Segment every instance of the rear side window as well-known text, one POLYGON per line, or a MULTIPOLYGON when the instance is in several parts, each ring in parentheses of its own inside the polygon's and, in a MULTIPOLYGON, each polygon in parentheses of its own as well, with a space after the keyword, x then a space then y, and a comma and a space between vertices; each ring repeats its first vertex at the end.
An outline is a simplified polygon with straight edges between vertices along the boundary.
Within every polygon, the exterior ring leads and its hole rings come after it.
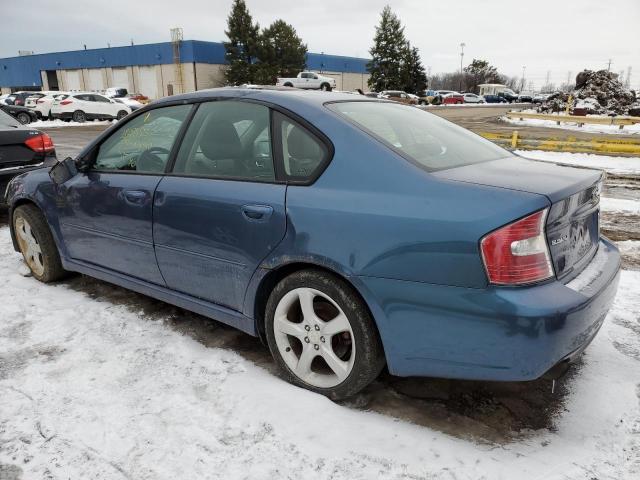
POLYGON ((327 106, 416 165, 428 171, 433 171, 503 158, 510 156, 509 152, 489 141, 435 115, 413 107, 389 102, 359 102, 340 102, 327 104, 327 106))
POLYGON ((270 112, 268 107, 252 103, 228 100, 206 102, 200 105, 190 124, 182 143, 172 173, 194 176, 217 178, 226 178, 240 180, 275 181, 275 174, 271 143, 270 112))
POLYGON ((93 168, 102 171, 123 171, 149 173, 163 173, 176 138, 184 122, 192 107, 191 105, 181 105, 153 109, 127 122, 100 145, 93 168))
POLYGON ((284 172, 287 177, 292 180, 305 182, 313 179, 322 168, 328 159, 329 152, 325 144, 308 130, 296 122, 275 111, 274 116, 279 126, 280 137, 279 140, 282 150, 284 172))

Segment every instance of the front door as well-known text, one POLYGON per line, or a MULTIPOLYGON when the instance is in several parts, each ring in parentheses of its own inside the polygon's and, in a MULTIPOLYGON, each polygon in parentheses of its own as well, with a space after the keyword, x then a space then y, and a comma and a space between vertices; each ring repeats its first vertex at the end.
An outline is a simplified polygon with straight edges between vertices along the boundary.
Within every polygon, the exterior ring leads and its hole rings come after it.
POLYGON ((161 285, 165 284, 157 266, 153 246, 152 221, 154 193, 163 176, 172 147, 183 123, 192 107, 188 105, 162 107, 142 114, 125 123, 97 147, 91 170, 79 174, 63 185, 60 204, 60 223, 68 253, 71 258, 161 285))
POLYGON ((158 184, 154 204, 154 241, 160 270, 169 288, 240 311, 247 286, 255 269, 283 238, 286 230, 285 199, 286 185, 276 182, 271 144, 269 108, 259 104, 230 100, 222 100, 201 104, 186 133, 172 171, 158 184))

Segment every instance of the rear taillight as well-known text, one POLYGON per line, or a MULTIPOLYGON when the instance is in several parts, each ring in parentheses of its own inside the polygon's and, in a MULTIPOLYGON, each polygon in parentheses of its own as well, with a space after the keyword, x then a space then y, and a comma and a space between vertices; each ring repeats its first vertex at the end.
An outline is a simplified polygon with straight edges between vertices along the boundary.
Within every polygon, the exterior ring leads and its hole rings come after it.
POLYGON ((486 270, 490 283, 505 285, 525 284, 544 280, 554 276, 550 255, 545 236, 545 222, 547 217, 548 209, 544 209, 508 225, 504 226, 482 238, 481 243, 481 251, 486 270))
POLYGON ((38 135, 31 137, 24 142, 26 146, 35 152, 42 153, 48 153, 54 151, 55 148, 52 140, 50 136, 43 133, 38 135))
POLYGON ((61 105, 67 105, 73 103, 72 100, 64 100, 59 103, 61 105))

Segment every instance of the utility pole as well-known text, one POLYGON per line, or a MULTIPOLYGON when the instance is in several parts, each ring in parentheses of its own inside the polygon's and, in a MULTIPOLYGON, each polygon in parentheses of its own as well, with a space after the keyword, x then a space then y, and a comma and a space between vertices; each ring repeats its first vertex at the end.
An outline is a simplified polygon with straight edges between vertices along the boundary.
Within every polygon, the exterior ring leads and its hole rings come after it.
POLYGON ((572 73, 570 70, 568 73, 567 80, 567 85, 566 83, 567 92, 570 89, 572 73))
POLYGON ((627 72, 625 85, 627 89, 629 89, 631 85, 631 75, 632 67, 630 66, 628 66, 627 72))
POLYGON ((608 65, 607 69, 609 72, 611 67, 612 61, 611 57, 608 61, 608 65))
POLYGON ((466 45, 463 41, 461 44, 460 42, 461 51, 460 55, 461 59, 460 64, 460 85, 459 89, 462 90, 463 72, 463 62, 464 52, 464 48, 466 45))
POLYGON ((523 65, 522 68, 522 72, 521 89, 520 87, 521 92, 519 93, 521 93, 525 86, 525 77, 526 65, 523 65))
POLYGON ((549 85, 550 77, 550 71, 548 70, 546 75, 545 86, 548 86, 549 85))

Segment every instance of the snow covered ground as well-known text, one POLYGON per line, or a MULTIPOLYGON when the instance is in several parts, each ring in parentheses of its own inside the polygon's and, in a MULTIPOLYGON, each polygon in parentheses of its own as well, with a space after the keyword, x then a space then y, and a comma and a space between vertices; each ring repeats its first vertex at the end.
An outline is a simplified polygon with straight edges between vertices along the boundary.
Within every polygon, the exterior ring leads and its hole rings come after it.
POLYGON ((106 125, 110 125, 118 120, 91 121, 80 123, 72 121, 67 122, 59 119, 54 120, 39 120, 35 122, 28 124, 28 126, 36 128, 50 128, 73 127, 91 126, 106 125))
POLYGON ((170 307, 154 301, 155 308, 145 308, 145 296, 119 294, 114 286, 80 277, 57 285, 44 285, 20 274, 22 259, 12 250, 7 226, 0 227, 0 478, 31 479, 323 479, 560 479, 632 480, 640 476, 640 272, 623 271, 616 304, 574 375, 566 381, 567 395, 551 429, 524 432, 506 443, 448 436, 435 428, 408 423, 392 417, 335 404, 325 398, 291 386, 273 374, 268 361, 256 361, 255 347, 243 350, 205 345, 172 324, 170 307))
POLYGON ((527 158, 563 164, 570 165, 601 169, 613 174, 635 174, 640 175, 640 157, 625 157, 580 153, 555 152, 536 150, 515 150, 514 153, 527 158))
POLYGON ((621 129, 616 125, 585 124, 580 128, 577 123, 571 123, 561 122, 559 126, 556 121, 551 120, 531 119, 526 119, 520 120, 516 118, 511 118, 504 116, 499 119, 506 123, 514 125, 526 127, 542 127, 555 128, 565 130, 572 130, 592 133, 613 134, 623 134, 627 135, 632 134, 640 134, 640 124, 626 125, 621 129))

